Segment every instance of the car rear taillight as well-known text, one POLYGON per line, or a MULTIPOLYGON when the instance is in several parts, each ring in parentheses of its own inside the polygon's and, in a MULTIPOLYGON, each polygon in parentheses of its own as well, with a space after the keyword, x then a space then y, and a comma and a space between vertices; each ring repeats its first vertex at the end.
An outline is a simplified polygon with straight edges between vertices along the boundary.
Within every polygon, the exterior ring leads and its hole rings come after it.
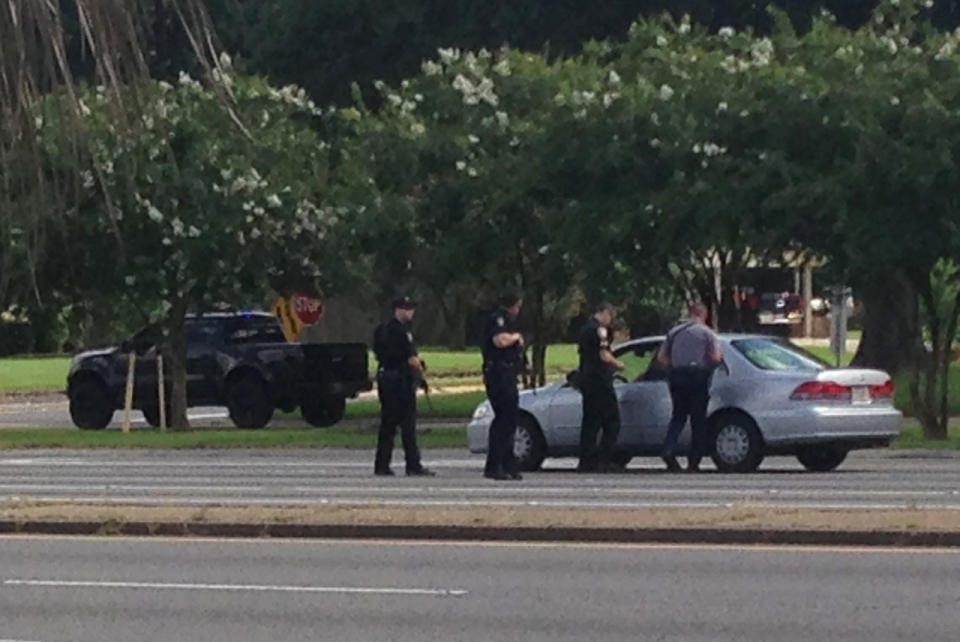
POLYGON ((802 384, 795 389, 789 399, 802 401, 821 400, 849 401, 852 397, 852 387, 843 385, 834 382, 818 381, 810 381, 802 384))
POLYGON ((884 384, 871 386, 869 388, 871 397, 877 399, 889 399, 894 397, 895 387, 893 380, 889 379, 884 384))

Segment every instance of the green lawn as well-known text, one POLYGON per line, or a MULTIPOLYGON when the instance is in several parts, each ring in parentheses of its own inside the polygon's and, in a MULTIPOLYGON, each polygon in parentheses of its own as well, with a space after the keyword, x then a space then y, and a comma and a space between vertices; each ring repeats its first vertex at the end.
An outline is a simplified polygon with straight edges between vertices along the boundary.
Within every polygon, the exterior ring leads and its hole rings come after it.
POLYGON ((27 358, 12 358, 0 359, 0 391, 37 390, 63 390, 66 386, 66 378, 70 362, 70 357, 45 357, 27 358))
MULTIPOLYGON (((323 429, 201 430, 162 433, 155 429, 135 430, 126 434, 119 430, 87 431, 72 429, 42 429, 0 430, 0 449, 53 448, 109 449, 114 448, 146 448, 169 449, 208 448, 346 448, 375 449, 377 437, 375 433, 343 428, 323 429)), ((466 427, 460 426, 429 427, 419 434, 418 442, 421 448, 466 448, 466 427)))
MULTIPOLYGON (((422 396, 418 397, 418 416, 424 418, 468 418, 472 415, 477 405, 486 399, 484 391, 477 391, 444 395, 432 394, 429 399, 422 396)), ((346 413, 347 418, 362 418, 380 416, 380 402, 373 400, 368 401, 364 400, 348 403, 346 413)))
POLYGON ((911 423, 904 426, 898 439, 894 442, 892 446, 899 449, 924 449, 953 450, 960 449, 960 427, 951 427, 948 431, 948 438, 945 440, 931 440, 924 437, 921 426, 915 423, 911 423))

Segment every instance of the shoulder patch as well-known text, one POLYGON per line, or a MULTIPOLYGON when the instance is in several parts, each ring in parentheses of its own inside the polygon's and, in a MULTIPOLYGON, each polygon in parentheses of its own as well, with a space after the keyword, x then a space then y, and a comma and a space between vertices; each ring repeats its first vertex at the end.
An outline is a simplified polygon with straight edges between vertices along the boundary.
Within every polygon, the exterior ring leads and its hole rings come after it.
POLYGON ((412 332, 407 332, 406 335, 407 338, 410 343, 413 343, 413 337, 412 332))
POLYGON ((496 322, 499 327, 504 327, 505 325, 505 320, 502 316, 498 316, 496 322))
POLYGON ((606 339, 608 334, 606 328, 602 326, 601 326, 597 328, 597 333, 600 339, 606 339))

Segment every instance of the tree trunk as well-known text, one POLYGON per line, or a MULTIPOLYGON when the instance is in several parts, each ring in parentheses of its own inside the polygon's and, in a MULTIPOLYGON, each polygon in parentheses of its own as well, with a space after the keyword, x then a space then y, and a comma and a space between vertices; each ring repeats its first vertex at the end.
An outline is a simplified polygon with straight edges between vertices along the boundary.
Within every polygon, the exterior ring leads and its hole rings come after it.
POLYGON ((168 421, 170 429, 176 431, 190 430, 190 426, 188 417, 186 345, 184 333, 184 322, 186 306, 183 302, 175 305, 171 311, 166 324, 166 359, 171 384, 170 391, 170 409, 168 421))
POLYGON ((857 293, 862 305, 863 315, 863 335, 851 365, 881 369, 891 373, 902 372, 915 365, 918 356, 916 350, 921 337, 918 310, 918 297, 915 289, 901 272, 895 272, 882 279, 878 279, 866 287, 858 288, 857 293))

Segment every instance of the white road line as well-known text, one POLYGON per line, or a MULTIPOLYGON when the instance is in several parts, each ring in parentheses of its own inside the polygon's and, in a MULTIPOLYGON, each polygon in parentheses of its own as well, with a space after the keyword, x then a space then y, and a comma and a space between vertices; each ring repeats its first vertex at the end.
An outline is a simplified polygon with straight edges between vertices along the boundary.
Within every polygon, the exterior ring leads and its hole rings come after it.
POLYGON ((7 579, 2 583, 6 586, 44 587, 51 588, 82 588, 170 590, 219 591, 248 592, 270 592, 379 595, 458 597, 466 595, 467 591, 462 589, 351 587, 221 584, 106 581, 31 580, 17 579, 7 579))

